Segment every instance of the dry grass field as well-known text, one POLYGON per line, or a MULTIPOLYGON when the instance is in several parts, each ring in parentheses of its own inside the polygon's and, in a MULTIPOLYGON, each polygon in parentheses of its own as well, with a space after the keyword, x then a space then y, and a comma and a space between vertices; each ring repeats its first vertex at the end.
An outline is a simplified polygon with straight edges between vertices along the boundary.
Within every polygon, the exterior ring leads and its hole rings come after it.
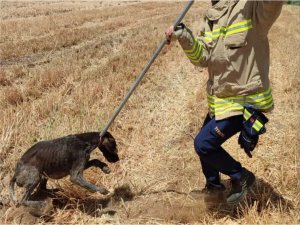
MULTIPOLYGON (((188 60, 177 42, 165 47, 109 130, 117 140, 121 161, 110 165, 112 173, 107 175, 94 167, 84 172, 89 181, 106 186, 113 194, 109 197, 91 193, 71 183, 68 178, 50 181, 47 186, 61 189, 51 198, 46 198, 48 205, 45 209, 35 210, 14 206, 8 195, 8 184, 13 173, 16 161, 31 146, 38 141, 64 136, 69 134, 101 130, 164 36, 164 31, 175 19, 186 3, 182 1, 57 1, 1 1, 0 6, 0 193, 0 224, 49 223, 88 224, 95 223, 171 224, 176 223, 229 224, 284 224, 299 224, 299 120, 299 90, 300 86, 299 63, 300 7, 285 5, 281 15, 270 31, 271 63, 270 73, 275 101, 275 110, 268 115, 267 133, 262 135, 254 157, 250 160, 239 147, 235 136, 225 144, 225 148, 246 167, 256 173, 257 179, 253 192, 242 205, 232 208, 202 199, 193 199, 186 194, 192 190, 204 188, 204 178, 200 170, 200 165, 193 147, 193 138, 201 126, 207 111, 205 88, 207 73, 205 69, 195 68, 188 60)), ((196 1, 184 20, 194 31, 198 30, 200 18, 209 6, 208 2, 196 1)), ((100 151, 93 151, 92 158, 104 159, 100 151)), ((224 183, 228 186, 228 177, 222 176, 224 183)), ((22 192, 20 188, 16 188, 18 197, 22 192)))

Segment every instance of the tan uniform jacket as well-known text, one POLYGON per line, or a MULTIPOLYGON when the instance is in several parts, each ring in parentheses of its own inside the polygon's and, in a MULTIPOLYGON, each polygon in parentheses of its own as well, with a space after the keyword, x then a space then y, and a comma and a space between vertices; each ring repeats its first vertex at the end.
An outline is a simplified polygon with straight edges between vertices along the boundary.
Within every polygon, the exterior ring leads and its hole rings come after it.
POLYGON ((245 96, 265 91, 269 88, 269 44, 267 36, 269 30, 281 12, 283 1, 249 1, 227 0, 222 0, 207 11, 201 28, 199 37, 195 38, 190 30, 186 28, 179 37, 177 37, 182 47, 185 51, 193 64, 199 66, 208 67, 209 77, 207 84, 207 90, 208 94, 221 98, 236 96, 245 96), (194 50, 197 43, 201 46, 197 54, 194 50))

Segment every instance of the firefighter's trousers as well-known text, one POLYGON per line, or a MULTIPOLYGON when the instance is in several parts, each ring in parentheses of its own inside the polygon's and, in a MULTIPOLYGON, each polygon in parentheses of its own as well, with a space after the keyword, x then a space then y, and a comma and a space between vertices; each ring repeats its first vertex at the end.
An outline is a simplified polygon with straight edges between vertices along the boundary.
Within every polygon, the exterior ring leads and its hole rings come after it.
POLYGON ((214 117, 207 116, 199 133, 196 137, 194 143, 195 149, 200 158, 202 169, 208 183, 219 185, 220 181, 219 173, 225 174, 229 176, 234 179, 239 179, 241 170, 242 169, 241 164, 230 156, 221 146, 224 142, 237 133, 241 131, 242 128, 243 116, 241 115, 231 117, 221 120, 216 121, 214 117))

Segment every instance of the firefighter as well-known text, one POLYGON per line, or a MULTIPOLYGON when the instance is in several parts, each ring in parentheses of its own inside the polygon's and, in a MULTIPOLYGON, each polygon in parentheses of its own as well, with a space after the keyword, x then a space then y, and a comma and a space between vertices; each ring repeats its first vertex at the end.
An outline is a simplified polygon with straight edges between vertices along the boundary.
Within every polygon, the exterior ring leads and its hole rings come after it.
POLYGON ((226 200, 230 204, 236 204, 242 200, 251 186, 255 181, 255 176, 252 172, 245 168, 228 153, 221 145, 231 137, 240 132, 238 142, 249 156, 257 143, 259 135, 265 132, 265 125, 267 119, 262 112, 267 112, 272 110, 274 106, 269 78, 270 50, 269 52, 268 32, 274 22, 280 14, 283 1, 255 1, 221 0, 212 2, 212 6, 207 11, 201 24, 199 37, 195 37, 190 29, 182 23, 175 27, 171 26, 165 32, 168 44, 177 39, 186 55, 194 65, 208 68, 209 77, 207 83, 208 114, 199 132, 194 141, 195 150, 199 157, 203 173, 206 179, 206 184, 203 190, 206 193, 220 192, 226 189, 220 180, 220 173, 227 175, 231 178, 231 188, 226 200))

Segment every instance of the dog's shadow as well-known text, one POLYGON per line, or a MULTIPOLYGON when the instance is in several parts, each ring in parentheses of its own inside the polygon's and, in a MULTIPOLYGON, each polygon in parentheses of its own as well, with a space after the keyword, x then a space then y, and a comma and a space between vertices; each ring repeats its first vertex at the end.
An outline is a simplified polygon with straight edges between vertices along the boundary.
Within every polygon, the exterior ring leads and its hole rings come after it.
MULTIPOLYGON (((257 178, 255 184, 253 185, 251 190, 244 201, 237 205, 229 206, 224 203, 219 205, 218 210, 215 206, 209 209, 217 217, 221 218, 225 216, 229 216, 234 219, 238 219, 243 218, 249 209, 255 206, 258 214, 269 208, 274 207, 281 208, 279 209, 288 212, 289 210, 294 208, 292 201, 285 198, 277 191, 276 191, 274 187, 267 182, 262 179, 257 178)), ((225 182, 225 186, 229 185, 229 181, 225 182)))
POLYGON ((62 209, 66 210, 71 209, 78 209, 84 213, 94 217, 99 217, 103 215, 103 214, 107 214, 112 216, 117 213, 115 207, 118 203, 122 202, 130 201, 134 199, 135 195, 129 186, 125 184, 125 185, 115 188, 113 193, 107 196, 104 196, 100 198, 91 198, 93 197, 85 198, 80 198, 78 199, 70 198, 64 195, 62 190, 58 189, 39 192, 31 196, 31 200, 44 201, 51 199, 52 208, 51 212, 44 213, 45 215, 37 213, 36 212, 36 216, 47 218, 47 220, 51 220, 51 214, 57 209, 62 209))

